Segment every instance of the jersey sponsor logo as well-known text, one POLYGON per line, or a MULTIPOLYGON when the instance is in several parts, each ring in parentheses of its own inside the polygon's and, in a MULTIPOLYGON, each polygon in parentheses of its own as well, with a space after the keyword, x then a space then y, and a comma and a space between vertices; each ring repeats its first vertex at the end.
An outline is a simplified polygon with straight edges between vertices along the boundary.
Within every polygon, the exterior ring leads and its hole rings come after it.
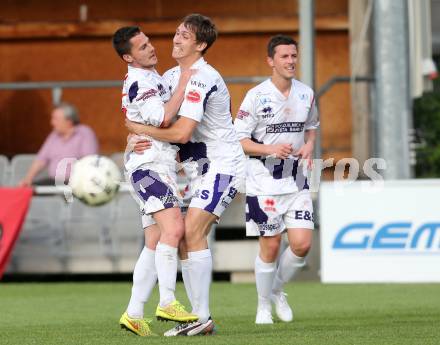
POLYGON ((264 201, 265 206, 264 209, 265 212, 276 212, 275 204, 275 200, 270 198, 269 198, 264 201))
POLYGON ((225 208, 229 206, 229 205, 235 197, 237 193, 238 192, 236 188, 232 187, 230 187, 228 194, 222 199, 221 204, 225 208))
POLYGON ((191 85, 201 88, 206 88, 206 84, 203 83, 199 81, 195 80, 192 80, 190 81, 191 85))
POLYGON ((267 231, 276 231, 280 228, 280 224, 278 223, 274 223, 276 224, 257 224, 259 230, 264 232, 267 231))
POLYGON ((201 100, 201 96, 199 92, 195 90, 190 90, 186 96, 186 100, 187 100, 192 103, 199 103, 201 100))
POLYGON ((204 200, 207 200, 209 197, 209 190, 203 190, 201 193, 201 194, 200 198, 204 200))
POLYGON ((266 128, 266 133, 298 133, 303 132, 304 126, 304 122, 282 122, 284 123, 271 124, 267 125, 266 128))
POLYGON ((209 198, 209 194, 210 194, 209 190, 202 190, 198 189, 194 192, 193 197, 194 198, 199 198, 205 200, 207 200, 209 198))
POLYGON ((158 93, 158 91, 154 89, 150 89, 142 93, 138 98, 137 96, 136 101, 144 101, 154 96, 158 93))
POLYGON ((243 110, 239 110, 236 117, 239 119, 241 119, 241 120, 249 116, 250 115, 249 112, 247 112, 243 110))
POLYGON ((266 104, 270 103, 271 101, 272 100, 268 97, 261 97, 260 99, 259 97, 259 102, 263 107, 266 104))
POLYGON ((161 96, 165 95, 167 91, 166 90, 162 84, 160 83, 156 85, 158 86, 157 87, 159 92, 159 96, 161 96))
POLYGON ((272 108, 269 106, 262 108, 263 115, 262 116, 263 119, 272 118, 275 116, 273 112, 272 113, 272 108))
POLYGON ((314 221, 314 213, 309 211, 300 210, 296 210, 295 213, 295 219, 297 220, 301 220, 314 221))

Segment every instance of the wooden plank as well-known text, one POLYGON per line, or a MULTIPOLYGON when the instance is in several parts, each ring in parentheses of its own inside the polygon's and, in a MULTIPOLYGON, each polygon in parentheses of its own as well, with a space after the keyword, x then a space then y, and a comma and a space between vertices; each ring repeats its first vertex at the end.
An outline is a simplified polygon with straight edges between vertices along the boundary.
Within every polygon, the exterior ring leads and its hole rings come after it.
MULTIPOLYGON (((76 23, 67 23, 31 22, 0 25, 0 40, 33 39, 55 38, 102 37, 110 37, 120 27, 130 25, 138 25, 150 36, 173 35, 180 20, 152 20, 147 22, 127 21, 107 21, 76 23)), ((266 16, 268 17, 246 18, 212 18, 217 26, 220 33, 230 34, 255 33, 297 32, 299 24, 297 16, 266 16)), ((338 16, 323 16, 317 17, 315 22, 317 31, 348 31, 348 19, 346 15, 340 15, 338 16)))

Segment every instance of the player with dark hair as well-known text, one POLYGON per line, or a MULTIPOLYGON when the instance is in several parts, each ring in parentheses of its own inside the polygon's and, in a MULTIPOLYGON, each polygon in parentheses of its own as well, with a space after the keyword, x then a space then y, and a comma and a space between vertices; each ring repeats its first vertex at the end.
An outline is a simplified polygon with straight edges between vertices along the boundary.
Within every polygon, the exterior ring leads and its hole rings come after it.
MULTIPOLYGON (((129 150, 124 157, 125 167, 138 199, 141 203, 143 214, 152 216, 153 221, 148 224, 142 224, 145 228, 145 246, 136 264, 133 276, 132 295, 127 310, 120 319, 120 325, 142 336, 150 335, 151 331, 147 322, 143 317, 144 305, 157 279, 159 283, 160 301, 155 314, 159 319, 187 322, 198 320, 197 316, 186 312, 183 306, 175 298, 175 292, 178 258, 177 253, 179 243, 184 234, 184 223, 180 209, 181 201, 176 182, 176 160, 177 148, 169 143, 149 138, 152 146, 140 155, 129 150)), ((157 127, 164 127, 169 125, 176 114, 183 100, 185 88, 192 73, 189 68, 181 73, 172 96, 167 82, 156 72, 155 67, 158 62, 154 48, 149 39, 138 27, 122 27, 113 35, 113 46, 118 54, 128 66, 128 72, 124 80, 122 95, 122 109, 127 119, 157 127)))
POLYGON ((197 173, 190 177, 190 186, 193 194, 185 220, 185 242, 188 253, 186 258, 182 263, 182 272, 194 313, 199 317, 199 321, 180 325, 164 334, 168 336, 179 335, 191 335, 211 333, 215 327, 209 309, 209 294, 212 270, 212 257, 207 241, 207 236, 212 224, 216 222, 233 199, 243 183, 244 177, 244 154, 233 126, 230 110, 230 96, 225 83, 219 73, 204 60, 203 56, 216 39, 218 32, 210 19, 199 14, 193 14, 186 16, 174 34, 172 55, 180 65, 164 73, 164 78, 168 80, 174 91, 182 71, 189 68, 197 69, 187 86, 184 100, 178 113, 179 119, 167 128, 160 128, 127 123, 130 130, 139 134, 146 134, 158 140, 178 143, 180 160, 186 165, 195 165, 197 173))
POLYGON ((256 324, 272 324, 271 301, 275 304, 277 316, 283 321, 288 322, 294 318, 283 291, 283 287, 305 263, 305 257, 311 247, 313 223, 313 207, 306 175, 307 167, 311 167, 316 131, 319 125, 314 99, 314 94, 311 88, 295 79, 297 59, 297 42, 289 36, 277 35, 268 42, 267 61, 272 70, 272 77, 249 91, 242 102, 235 121, 235 127, 244 150, 249 157, 247 161, 246 188, 246 228, 248 236, 259 236, 260 251, 255 261, 255 272, 258 297, 256 324), (277 258, 281 240, 281 235, 285 230, 290 244, 281 255, 277 268, 277 258))

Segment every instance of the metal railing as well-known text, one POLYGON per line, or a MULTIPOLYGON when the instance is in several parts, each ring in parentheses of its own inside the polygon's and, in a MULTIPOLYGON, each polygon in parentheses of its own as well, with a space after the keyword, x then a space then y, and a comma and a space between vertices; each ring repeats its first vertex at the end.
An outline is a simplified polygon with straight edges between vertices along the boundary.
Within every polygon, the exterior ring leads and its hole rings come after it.
MULTIPOLYGON (((80 81, 51 81, 29 82, 10 82, 0 83, 0 90, 29 90, 52 89, 52 102, 54 105, 60 103, 62 96, 62 90, 69 88, 114 88, 118 87, 121 88, 123 82, 120 80, 91 80, 87 81, 84 80, 80 81)), ((237 77, 226 77, 224 79, 227 84, 235 84, 258 83, 266 80, 269 76, 253 76, 249 77, 245 76, 239 76, 237 77)))

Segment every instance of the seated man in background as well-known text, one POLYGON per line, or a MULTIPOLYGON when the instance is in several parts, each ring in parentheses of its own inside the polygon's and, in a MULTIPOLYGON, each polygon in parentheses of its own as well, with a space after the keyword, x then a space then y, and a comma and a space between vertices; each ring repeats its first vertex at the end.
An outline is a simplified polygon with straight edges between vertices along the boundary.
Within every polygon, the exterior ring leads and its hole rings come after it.
MULTIPOLYGON (((18 183, 20 187, 35 185, 48 185, 55 184, 56 173, 58 164, 65 158, 74 158, 79 159, 85 156, 98 153, 98 142, 94 132, 90 127, 80 124, 78 112, 74 106, 67 103, 61 103, 54 108, 51 114, 51 123, 53 130, 46 139, 43 145, 39 151, 36 158, 32 164, 23 180, 18 183), (47 166, 49 177, 34 180, 35 177, 47 166)), ((63 177, 65 180, 60 182, 67 181, 70 174, 70 169, 67 169, 63 177)))

